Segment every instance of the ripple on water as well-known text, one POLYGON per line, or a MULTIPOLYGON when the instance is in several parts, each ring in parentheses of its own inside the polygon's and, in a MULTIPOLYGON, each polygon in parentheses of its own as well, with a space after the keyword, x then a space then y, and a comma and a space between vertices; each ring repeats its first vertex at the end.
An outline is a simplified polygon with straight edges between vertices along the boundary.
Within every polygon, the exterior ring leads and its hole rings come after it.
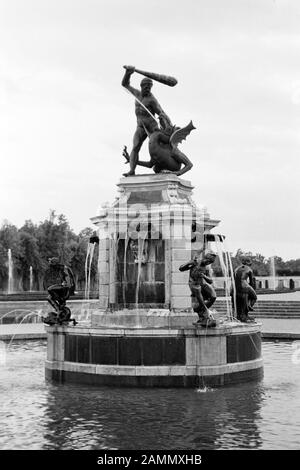
POLYGON ((211 389, 204 384, 201 389, 135 389, 101 388, 67 384, 58 385, 44 381, 44 365, 46 346, 44 341, 13 342, 8 352, 6 365, 0 366, 1 379, 0 384, 0 449, 204 449, 299 448, 300 436, 300 381, 299 366, 292 363, 292 342, 263 342, 265 373, 263 381, 246 383, 230 387, 211 389))

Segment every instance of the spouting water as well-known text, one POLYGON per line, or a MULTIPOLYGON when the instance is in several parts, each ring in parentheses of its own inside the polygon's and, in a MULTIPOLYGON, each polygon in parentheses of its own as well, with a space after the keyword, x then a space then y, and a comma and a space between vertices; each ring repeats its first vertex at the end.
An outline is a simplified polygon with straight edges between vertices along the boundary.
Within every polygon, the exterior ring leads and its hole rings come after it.
POLYGON ((11 249, 8 249, 8 286, 7 293, 9 294, 13 293, 14 286, 13 271, 13 265, 11 249))
POLYGON ((138 268, 137 279, 135 297, 136 308, 138 312, 138 305, 140 285, 141 268, 143 260, 143 256, 145 244, 146 239, 148 235, 146 231, 143 238, 139 236, 138 239, 138 268))
POLYGON ((231 285, 233 293, 233 297, 234 305, 233 304, 234 317, 237 318, 236 301, 236 288, 235 284, 234 273, 231 256, 229 251, 224 237, 220 236, 220 239, 222 239, 223 244, 228 261, 229 267, 229 272, 231 280, 231 285))
POLYGON ((127 274, 127 252, 129 240, 128 233, 127 231, 126 234, 124 241, 124 257, 123 262, 124 260, 123 271, 123 281, 122 285, 123 303, 125 309, 126 301, 126 292, 127 274))
POLYGON ((38 311, 33 311, 35 312, 31 312, 24 316, 20 323, 16 326, 15 332, 12 336, 8 345, 7 350, 8 351, 15 337, 19 330, 21 324, 24 323, 25 319, 32 315, 37 315, 38 317, 42 317, 42 314, 38 311))
POLYGON ((30 266, 29 271, 29 291, 32 292, 33 290, 33 268, 34 267, 30 266))
MULTIPOLYGON (((112 266, 115 267, 117 266, 118 253, 120 237, 118 233, 114 234, 111 234, 110 245, 112 256, 112 266)), ((115 273, 115 269, 111 269, 110 272, 110 285, 114 285, 116 272, 115 273)), ((113 292, 112 297, 116 296, 113 292)), ((111 303, 115 303, 112 300, 111 298, 111 303)))
POLYGON ((86 322, 88 322, 90 318, 90 303, 88 302, 90 297, 91 272, 91 270, 93 258, 95 246, 96 243, 89 243, 87 248, 87 252, 85 262, 85 293, 84 298, 87 302, 83 306, 82 304, 81 313, 82 317, 86 317, 86 322))
POLYGON ((272 289, 275 290, 276 290, 276 273, 275 260, 275 256, 272 256, 270 259, 270 273, 272 280, 272 289))
POLYGON ((86 258, 85 263, 85 300, 89 300, 90 294, 91 273, 91 270, 94 252, 96 243, 89 243, 88 245, 86 258))
POLYGON ((224 237, 220 235, 215 235, 215 243, 222 271, 223 276, 225 280, 225 298, 227 314, 231 321, 236 317, 236 292, 234 278, 234 274, 231 257, 229 252, 226 246, 224 241, 224 237), (230 300, 231 293, 231 289, 233 290, 234 308, 230 300))
MULTIPOLYGON (((215 243, 220 264, 222 272, 225 282, 225 298, 227 315, 231 320, 233 316, 231 303, 229 299, 230 299, 230 278, 228 268, 225 261, 224 262, 224 257, 223 246, 220 237, 217 235, 215 235, 215 243)), ((226 257, 225 255, 225 259, 226 261, 226 257)))
POLYGON ((202 393, 213 392, 214 390, 213 388, 206 386, 202 387, 204 388, 199 388, 196 390, 198 393, 202 393))
POLYGON ((32 312, 31 310, 27 309, 14 309, 10 311, 5 313, 6 314, 1 315, 0 320, 1 325, 3 322, 3 320, 6 316, 19 312, 20 316, 22 312, 28 312, 32 314, 33 313, 34 313, 40 316, 42 314, 38 312, 40 311, 35 312, 37 311, 32 312))

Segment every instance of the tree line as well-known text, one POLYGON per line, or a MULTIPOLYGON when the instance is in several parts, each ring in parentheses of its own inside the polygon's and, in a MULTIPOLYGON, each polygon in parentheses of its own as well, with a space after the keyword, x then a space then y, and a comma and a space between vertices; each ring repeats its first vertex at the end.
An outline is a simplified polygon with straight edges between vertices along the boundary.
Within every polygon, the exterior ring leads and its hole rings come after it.
MULTIPOLYGON (((253 271, 255 276, 272 276, 272 258, 267 258, 262 255, 258 253, 254 254, 251 252, 245 251, 238 249, 235 254, 231 254, 232 264, 234 269, 239 265, 242 257, 246 257, 250 258, 252 263, 251 267, 253 271)), ((285 261, 279 256, 274 256, 274 263, 276 272, 276 276, 300 276, 300 258, 291 260, 285 261)), ((222 276, 222 270, 219 262, 217 258, 213 268, 215 276, 222 276)))
MULTIPOLYGON (((70 227, 66 217, 62 214, 58 215, 52 209, 48 218, 42 222, 35 224, 30 220, 26 220, 23 226, 20 229, 6 221, 0 226, 0 291, 6 292, 8 283, 8 249, 11 249, 13 265, 14 290, 19 291, 28 291, 30 288, 30 267, 32 267, 32 290, 43 290, 43 279, 44 273, 48 266, 48 259, 52 257, 58 257, 61 263, 66 264, 72 268, 76 281, 77 289, 84 289, 85 281, 85 262, 88 242, 90 237, 94 232, 92 228, 85 228, 77 235, 70 227)), ((91 269, 91 289, 96 288, 97 278, 97 254, 95 254, 91 269)))
MULTIPOLYGON (((5 220, 0 229, 0 292, 6 292, 8 283, 8 249, 11 249, 13 262, 15 283, 14 287, 16 291, 28 291, 30 287, 30 267, 32 267, 32 290, 43 290, 43 276, 48 264, 48 257, 58 257, 61 262, 71 267, 74 273, 78 290, 85 288, 85 264, 88 242, 94 232, 92 228, 86 227, 77 234, 70 228, 67 218, 64 214, 57 215, 52 209, 48 218, 36 225, 30 220, 26 220, 23 226, 19 228, 5 220)), ((238 266, 242 256, 248 256, 252 261, 252 267, 255 276, 271 276, 271 259, 262 255, 243 251, 239 249, 235 254, 231 254, 233 268, 238 266)), ((281 257, 275 256, 276 275, 300 276, 300 259, 295 259, 284 262, 281 257)), ((97 253, 95 253, 91 271, 91 290, 97 290, 97 253)), ((218 258, 213 267, 214 275, 223 276, 218 258)))

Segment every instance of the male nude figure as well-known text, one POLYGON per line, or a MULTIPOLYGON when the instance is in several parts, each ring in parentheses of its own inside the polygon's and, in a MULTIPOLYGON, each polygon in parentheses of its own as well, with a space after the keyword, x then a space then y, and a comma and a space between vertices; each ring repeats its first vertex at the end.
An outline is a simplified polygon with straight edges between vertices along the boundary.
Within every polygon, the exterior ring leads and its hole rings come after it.
POLYGON ((196 258, 180 266, 179 270, 182 271, 190 270, 189 285, 193 299, 193 304, 197 304, 193 308, 199 317, 198 323, 199 323, 203 326, 216 326, 216 322, 211 317, 209 309, 212 306, 216 299, 216 294, 212 285, 213 281, 208 274, 207 266, 213 263, 216 258, 216 254, 210 251, 201 256, 196 258))
MULTIPOLYGON (((236 300, 237 318, 242 321, 246 322, 249 320, 248 313, 249 311, 253 311, 253 307, 257 299, 256 291, 254 290, 255 286, 255 281, 253 276, 253 272, 251 268, 251 260, 247 257, 243 257, 241 261, 243 263, 234 271, 234 277, 236 296, 236 300)), ((233 289, 231 293, 233 305, 234 303, 234 294, 233 289)))
MULTIPOLYGON (((148 134, 151 134, 158 127, 157 122, 137 100, 135 102, 135 112, 137 119, 137 127, 133 139, 133 147, 129 156, 130 170, 128 173, 124 173, 124 176, 130 176, 135 174, 135 169, 138 163, 140 149, 148 134)), ((173 126, 169 118, 163 110, 155 97, 151 94, 151 89, 153 85, 153 81, 149 78, 143 78, 140 84, 142 89, 139 91, 130 85, 130 78, 136 68, 132 66, 124 66, 126 71, 122 81, 122 86, 131 92, 150 112, 153 116, 158 115, 159 118, 164 118, 169 125, 173 126)))
MULTIPOLYGON (((48 291, 48 295, 47 300, 55 310, 56 316, 54 318, 52 313, 43 319, 45 323, 52 324, 67 318, 68 322, 71 315, 70 311, 66 306, 66 301, 68 300, 69 296, 75 293, 75 279, 71 268, 59 263, 58 258, 54 257, 48 259, 49 266, 44 275, 43 284, 44 289, 48 291)), ((76 320, 72 320, 74 325, 76 324, 76 320)))

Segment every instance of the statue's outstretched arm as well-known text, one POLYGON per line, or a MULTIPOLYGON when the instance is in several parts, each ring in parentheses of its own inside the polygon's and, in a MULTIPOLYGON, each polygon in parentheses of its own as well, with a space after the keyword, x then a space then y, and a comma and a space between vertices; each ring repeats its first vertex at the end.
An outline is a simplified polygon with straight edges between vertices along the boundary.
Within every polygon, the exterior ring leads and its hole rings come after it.
POLYGON ((149 168, 152 168, 154 166, 154 162, 152 160, 148 161, 142 161, 138 160, 137 163, 137 165, 149 168))
POLYGON ((130 91, 134 96, 139 97, 140 95, 140 94, 139 90, 136 89, 130 85, 130 78, 131 76, 134 72, 135 68, 132 66, 124 66, 124 67, 126 70, 121 83, 123 87, 130 91))
POLYGON ((184 271, 190 270, 194 265, 195 264, 194 260, 190 260, 190 261, 184 264, 179 267, 179 271, 183 272, 184 271))

